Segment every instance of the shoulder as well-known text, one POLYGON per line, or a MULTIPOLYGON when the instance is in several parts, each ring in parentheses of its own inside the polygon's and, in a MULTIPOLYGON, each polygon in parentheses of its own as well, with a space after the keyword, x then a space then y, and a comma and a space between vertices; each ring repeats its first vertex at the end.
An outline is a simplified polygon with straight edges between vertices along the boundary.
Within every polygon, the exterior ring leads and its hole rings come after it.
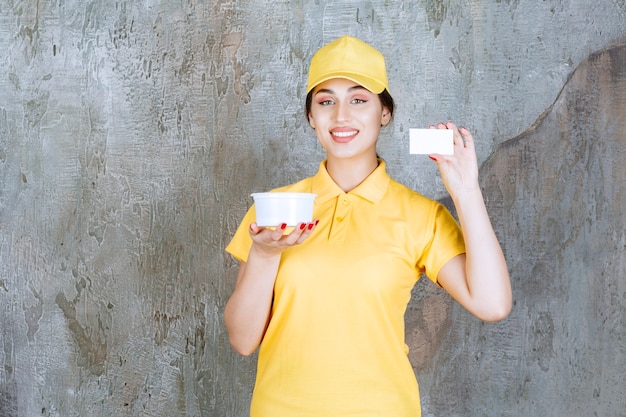
POLYGON ((414 225, 418 224, 422 226, 421 231, 432 230, 436 229, 438 223, 452 224, 456 222, 447 207, 441 202, 425 196, 414 190, 392 179, 382 201, 381 208, 382 212, 388 213, 391 217, 400 218, 404 218, 409 223, 414 225))
POLYGON ((429 208, 433 209, 440 204, 440 203, 430 198, 425 196, 401 183, 391 178, 385 198, 396 204, 406 204, 414 207, 429 208))

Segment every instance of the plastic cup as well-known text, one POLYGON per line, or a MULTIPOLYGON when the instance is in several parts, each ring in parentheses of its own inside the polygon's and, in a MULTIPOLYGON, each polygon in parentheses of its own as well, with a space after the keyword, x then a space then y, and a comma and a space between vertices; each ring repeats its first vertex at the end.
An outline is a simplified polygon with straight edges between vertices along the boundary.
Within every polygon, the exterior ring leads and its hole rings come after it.
POLYGON ((275 192, 268 192, 264 193, 253 193, 252 196, 254 200, 256 213, 256 223, 262 227, 273 227, 285 223, 289 226, 295 226, 301 223, 310 223, 312 220, 314 201, 317 194, 307 193, 275 192))

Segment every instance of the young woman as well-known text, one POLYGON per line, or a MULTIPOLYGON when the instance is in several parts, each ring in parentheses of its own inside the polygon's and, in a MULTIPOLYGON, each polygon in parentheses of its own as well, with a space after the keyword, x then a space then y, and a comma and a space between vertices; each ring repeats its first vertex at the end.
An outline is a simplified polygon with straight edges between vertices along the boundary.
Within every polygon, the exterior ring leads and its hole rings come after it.
POLYGON ((488 217, 479 185, 474 141, 469 131, 450 122, 437 124, 437 128, 454 131, 454 155, 431 155, 455 204, 461 227, 444 207, 389 178, 385 162, 377 157, 376 146, 381 127, 391 122, 394 104, 388 90, 384 58, 380 52, 358 39, 345 36, 321 48, 312 59, 308 81, 306 109, 310 124, 327 155, 315 176, 275 191, 308 192, 317 194, 314 209, 315 222, 298 225, 290 234, 283 223, 274 229, 258 227, 252 206, 226 250, 241 262, 236 287, 225 308, 225 321, 233 348, 242 355, 250 355, 260 346, 257 375, 250 412, 253 417, 343 416, 376 417, 414 417, 420 415, 419 392, 404 340, 404 314, 415 282, 424 273, 474 315, 485 321, 497 321, 506 317, 511 307, 511 291, 506 263, 488 217))

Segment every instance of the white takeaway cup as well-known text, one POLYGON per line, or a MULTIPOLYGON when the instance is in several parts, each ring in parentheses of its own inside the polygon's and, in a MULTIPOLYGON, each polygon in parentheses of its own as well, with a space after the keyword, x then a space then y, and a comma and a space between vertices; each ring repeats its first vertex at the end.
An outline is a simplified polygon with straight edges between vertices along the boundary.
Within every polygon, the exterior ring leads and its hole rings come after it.
POLYGON ((307 193, 279 192, 267 192, 263 193, 252 193, 255 205, 256 217, 256 223, 262 227, 267 227, 278 226, 284 222, 289 226, 296 226, 301 223, 310 223, 312 220, 314 201, 317 194, 307 193))

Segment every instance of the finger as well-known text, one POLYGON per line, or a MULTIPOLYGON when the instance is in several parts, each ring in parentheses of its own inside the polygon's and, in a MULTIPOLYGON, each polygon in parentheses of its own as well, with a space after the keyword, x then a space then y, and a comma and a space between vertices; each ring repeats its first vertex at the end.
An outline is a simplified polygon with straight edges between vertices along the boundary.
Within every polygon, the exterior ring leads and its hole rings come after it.
POLYGON ((458 130, 457 126, 451 121, 449 121, 445 123, 446 128, 447 128, 454 131, 458 131, 458 130))
POLYGON ((319 223, 319 219, 317 219, 308 224, 307 228, 307 232, 308 234, 312 233, 312 231, 316 228, 319 223))
POLYGON ((455 147, 461 145, 459 146, 463 146, 464 142, 462 137, 457 128, 455 124, 450 121, 449 121, 445 123, 444 122, 440 122, 437 127, 440 129, 443 129, 452 130, 453 134, 453 144, 455 147))
POLYGON ((468 129, 464 127, 461 127, 460 132, 463 138, 466 147, 470 146, 474 146, 474 140, 472 135, 468 129))
POLYGON ((280 225, 275 228, 276 229, 272 231, 271 235, 271 239, 275 241, 277 241, 281 239, 286 228, 287 228, 287 224, 285 223, 281 223, 280 225))
POLYGON ((446 128, 453 131, 455 136, 459 135, 460 138, 460 135, 459 130, 457 127, 453 122, 449 121, 445 123, 446 128))
POLYGON ((281 243, 289 246, 295 244, 299 237, 306 228, 306 223, 299 223, 287 234, 281 235, 281 243))
POLYGON ((303 230, 303 232, 295 243, 300 244, 305 240, 312 234, 316 227, 319 222, 319 220, 315 220, 315 221, 308 223, 303 230))
POLYGON ((455 146, 464 147, 465 145, 465 140, 463 136, 460 131, 454 123, 450 121, 449 121, 445 124, 448 129, 453 131, 453 143, 455 146))
POLYGON ((298 244, 302 243, 307 236, 307 231, 308 231, 307 227, 307 223, 301 223, 298 227, 297 229, 298 233, 293 235, 293 244, 298 244))
POLYGON ((258 223, 254 222, 250 224, 249 229, 249 233, 253 236, 259 233, 261 229, 257 224, 258 223))
POLYGON ((442 160, 442 156, 439 154, 431 154, 429 155, 428 155, 430 159, 434 161, 438 164, 440 163, 438 162, 442 160))

